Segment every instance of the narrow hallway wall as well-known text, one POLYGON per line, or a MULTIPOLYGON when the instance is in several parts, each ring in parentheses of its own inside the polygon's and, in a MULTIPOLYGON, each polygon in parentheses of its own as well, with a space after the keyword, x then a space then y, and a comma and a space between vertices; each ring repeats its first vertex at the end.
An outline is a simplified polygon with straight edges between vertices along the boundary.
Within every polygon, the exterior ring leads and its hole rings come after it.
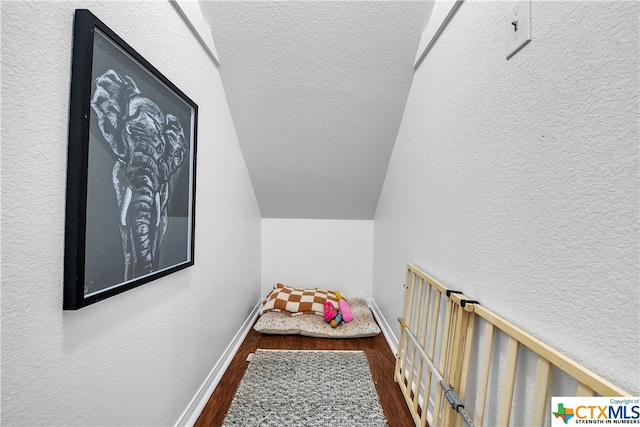
POLYGON ((637 2, 532 2, 533 41, 508 61, 505 57, 504 19, 513 2, 470 2, 464 3, 416 72, 374 221, 374 298, 387 319, 396 319, 401 313, 406 262, 413 263, 451 288, 458 289, 515 324, 632 393, 640 393, 638 216, 639 68, 639 10, 637 2))
POLYGON ((163 426, 174 425, 260 298, 260 259, 261 217, 241 153, 217 68, 169 1, 110 1, 40 2, 2 1, 2 21, 2 425, 148 425, 163 426), (72 31, 75 8, 88 8, 199 105, 197 160, 195 265, 75 312, 62 311, 66 168, 72 31))
POLYGON ((269 218, 262 220, 262 295, 266 296, 277 282, 292 286, 315 287, 339 291, 346 297, 372 298, 373 220, 281 219, 269 218))

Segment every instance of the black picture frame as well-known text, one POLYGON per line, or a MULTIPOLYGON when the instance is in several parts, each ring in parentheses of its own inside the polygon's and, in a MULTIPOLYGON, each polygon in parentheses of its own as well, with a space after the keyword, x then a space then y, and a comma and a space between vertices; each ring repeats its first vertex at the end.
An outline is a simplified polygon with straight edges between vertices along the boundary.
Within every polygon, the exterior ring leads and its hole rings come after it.
POLYGON ((88 10, 78 8, 75 12, 70 104, 65 237, 63 310, 76 310, 188 267, 194 265, 195 221, 196 147, 198 106, 120 37, 88 10))

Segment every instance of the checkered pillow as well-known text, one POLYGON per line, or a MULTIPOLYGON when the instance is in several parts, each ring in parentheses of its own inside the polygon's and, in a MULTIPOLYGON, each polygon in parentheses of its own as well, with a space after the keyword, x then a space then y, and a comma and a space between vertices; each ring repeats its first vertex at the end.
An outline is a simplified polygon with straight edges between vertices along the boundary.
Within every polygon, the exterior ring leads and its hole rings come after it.
POLYGON ((293 316, 304 314, 311 314, 324 315, 324 303, 328 299, 334 302, 336 307, 338 306, 338 301, 334 292, 321 289, 311 288, 297 288, 291 287, 278 283, 275 288, 269 295, 264 302, 260 314, 267 312, 281 312, 293 316))

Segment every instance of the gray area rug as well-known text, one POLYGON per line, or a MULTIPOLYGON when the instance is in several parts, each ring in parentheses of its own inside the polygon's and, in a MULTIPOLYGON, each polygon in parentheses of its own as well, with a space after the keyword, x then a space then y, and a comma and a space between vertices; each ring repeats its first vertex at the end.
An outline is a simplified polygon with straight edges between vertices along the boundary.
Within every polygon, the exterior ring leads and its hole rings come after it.
POLYGON ((311 427, 348 426, 361 426, 374 427, 387 425, 374 385, 366 355, 361 351, 302 351, 262 350, 258 349, 255 353, 243 377, 222 426, 292 427, 297 426, 311 427))

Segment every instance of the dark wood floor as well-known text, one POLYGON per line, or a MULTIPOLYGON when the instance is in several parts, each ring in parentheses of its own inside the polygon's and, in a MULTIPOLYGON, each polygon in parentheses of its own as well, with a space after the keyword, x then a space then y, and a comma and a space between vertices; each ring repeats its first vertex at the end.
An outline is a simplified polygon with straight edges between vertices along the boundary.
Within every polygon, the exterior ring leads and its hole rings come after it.
POLYGON ((245 339, 209 400, 197 421, 195 427, 221 426, 232 399, 247 366, 246 357, 257 349, 320 350, 363 350, 368 358, 372 374, 384 413, 389 423, 389 427, 406 427, 413 426, 412 419, 398 385, 393 380, 395 357, 382 334, 369 338, 347 339, 325 339, 304 337, 295 335, 286 336, 274 335, 264 335, 252 329, 245 339))

